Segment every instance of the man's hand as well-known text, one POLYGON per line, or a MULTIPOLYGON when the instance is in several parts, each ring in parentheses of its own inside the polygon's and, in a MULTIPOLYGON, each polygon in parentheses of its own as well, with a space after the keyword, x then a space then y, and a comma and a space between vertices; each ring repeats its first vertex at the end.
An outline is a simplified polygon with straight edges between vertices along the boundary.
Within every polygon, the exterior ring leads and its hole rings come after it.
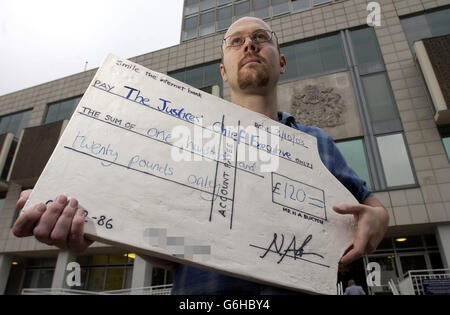
MULTIPOLYGON (((66 196, 60 195, 51 203, 47 205, 41 203, 33 206, 20 215, 13 226, 12 232, 17 237, 35 236, 40 241, 49 245, 54 245, 62 249, 67 249, 76 253, 81 253, 94 242, 85 239, 83 235, 84 227, 84 214, 82 210, 78 208, 78 201, 75 199, 68 200, 66 196)), ((22 192, 16 206, 17 210, 21 210, 24 206, 30 195, 33 190, 27 190, 22 192)))
POLYGON ((340 262, 344 265, 351 263, 365 254, 372 253, 377 247, 382 240, 387 230, 389 220, 389 216, 386 210, 376 198, 372 197, 368 197, 363 202, 363 204, 334 206, 333 210, 340 214, 353 214, 357 224, 356 236, 353 244, 353 248, 345 255, 342 258, 340 262))

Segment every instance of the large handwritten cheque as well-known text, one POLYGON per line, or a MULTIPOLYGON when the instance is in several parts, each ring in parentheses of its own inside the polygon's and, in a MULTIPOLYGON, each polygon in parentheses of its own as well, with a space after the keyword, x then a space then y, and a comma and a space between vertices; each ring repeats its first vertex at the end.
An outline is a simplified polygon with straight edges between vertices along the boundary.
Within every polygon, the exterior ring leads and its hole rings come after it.
POLYGON ((27 206, 52 200, 60 193, 77 198, 86 215, 85 237, 141 253, 262 283, 299 291, 322 294, 336 294, 338 260, 353 241, 356 229, 353 216, 336 214, 330 207, 344 203, 358 202, 320 161, 316 138, 202 91, 174 79, 110 54, 103 63, 77 107, 34 189, 27 206))

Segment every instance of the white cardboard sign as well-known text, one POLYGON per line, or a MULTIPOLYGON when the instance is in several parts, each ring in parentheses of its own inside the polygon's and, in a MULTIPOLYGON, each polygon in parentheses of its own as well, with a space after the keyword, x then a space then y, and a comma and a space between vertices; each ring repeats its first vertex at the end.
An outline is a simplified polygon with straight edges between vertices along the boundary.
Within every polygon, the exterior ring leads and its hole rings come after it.
POLYGON ((185 84, 174 79, 113 55, 108 55, 80 102, 35 187, 26 207, 53 199, 59 194, 77 198, 86 212, 85 237, 134 251, 258 282, 295 290, 325 294, 335 294, 339 259, 354 240, 355 224, 353 217, 336 214, 330 207, 344 203, 358 203, 355 199, 321 162, 318 152, 316 138, 185 84))

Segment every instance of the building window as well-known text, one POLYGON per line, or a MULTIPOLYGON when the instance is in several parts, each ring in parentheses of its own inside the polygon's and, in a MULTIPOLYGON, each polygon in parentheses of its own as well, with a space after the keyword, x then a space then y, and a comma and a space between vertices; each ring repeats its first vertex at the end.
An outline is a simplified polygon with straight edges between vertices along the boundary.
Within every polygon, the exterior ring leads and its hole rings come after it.
POLYGON ((371 178, 370 180, 369 169, 367 163, 367 159, 363 141, 361 139, 352 140, 337 142, 336 145, 344 157, 346 161, 349 165, 356 173, 359 177, 365 181, 369 189, 372 189, 371 178))
POLYGON ((445 9, 440 9, 433 11, 426 12, 425 14, 416 15, 414 16, 401 19, 401 23, 411 48, 413 50, 412 48, 414 41, 420 40, 426 38, 433 37, 450 34, 450 7, 445 9))
POLYGON ((225 30, 231 25, 232 21, 232 6, 226 6, 228 7, 219 8, 217 11, 217 29, 218 31, 225 30))
POLYGON ((292 0, 292 8, 294 12, 297 12, 306 10, 310 8, 311 8, 311 0, 292 0))
POLYGON ((31 114, 31 110, 22 112, 11 114, 0 117, 0 134, 9 133, 14 134, 16 138, 19 138, 22 130, 27 127, 29 119, 31 114))
POLYGON ((184 27, 183 36, 183 40, 187 40, 192 39, 197 37, 198 33, 198 15, 195 15, 195 16, 187 18, 184 21, 184 27))
POLYGON ((186 0, 185 4, 184 15, 187 16, 196 13, 198 13, 199 9, 199 0, 186 0))
POLYGON ((385 72, 380 72, 378 73, 362 76, 361 79, 363 86, 371 119, 373 129, 375 134, 398 131, 402 129, 401 123, 397 108, 395 104, 395 100, 390 87, 388 78, 385 72))
POLYGON ((311 40, 286 45, 280 48, 281 53, 285 55, 287 62, 286 72, 280 77, 280 81, 283 82, 304 78, 316 76, 322 74, 340 71, 344 71, 346 67, 345 57, 341 38, 339 34, 334 34, 319 38, 311 40))
POLYGON ((28 260, 24 278, 22 285, 22 289, 29 288, 51 288, 54 272, 56 264, 56 258, 50 258, 48 259, 30 259, 28 260))
POLYGON ((72 115, 75 109, 83 96, 79 96, 74 98, 73 98, 48 105, 48 110, 44 122, 46 124, 62 120, 69 119, 72 115))
POLYGON ((400 118, 393 94, 385 68, 382 56, 375 33, 372 28, 363 28, 350 31, 351 41, 356 63, 358 66, 358 70, 362 84, 365 98, 370 116, 372 130, 374 134, 387 133, 401 131, 402 127, 400 118))
POLYGON ((3 170, 1 174, 0 179, 6 181, 10 170, 11 166, 16 150, 18 144, 18 140, 14 139, 11 144, 4 166, 3 170))
POLYGON ((211 86, 218 85, 220 88, 220 94, 221 94, 223 83, 220 71, 220 60, 212 63, 174 71, 167 74, 176 79, 186 83, 200 89, 211 86))
POLYGON ((270 5, 269 0, 253 0, 253 4, 254 16, 259 18, 262 19, 270 18, 270 5))
POLYGON ((244 1, 234 5, 235 11, 235 20, 237 20, 242 17, 247 16, 250 14, 250 1, 244 1))
POLYGON ((6 199, 6 191, 2 191, 4 192, 0 192, 0 215, 3 209, 4 204, 6 199))
POLYGON ((425 15, 433 36, 440 36, 450 34, 450 22, 449 24, 450 16, 450 8, 447 8, 447 9, 435 11, 434 12, 426 13, 425 15))
POLYGON ((152 274, 152 286, 156 286, 172 284, 173 282, 173 271, 165 270, 166 269, 157 268, 153 267, 152 274))
POLYGON ((374 190, 383 190, 387 188, 412 185, 416 184, 412 165, 402 131, 403 129, 398 109, 386 71, 383 58, 373 28, 367 27, 344 31, 344 36, 350 55, 351 62, 350 66, 351 72, 354 76, 356 88, 355 92, 358 96, 360 109, 362 116, 362 122, 367 130, 364 140, 368 154, 372 182, 374 190))
POLYGON ((415 179, 412 170, 409 157, 406 148, 403 135, 402 133, 390 135, 380 136, 376 137, 387 185, 390 187, 410 185, 415 184, 415 179))
POLYGON ((272 0, 272 8, 273 16, 275 16, 283 14, 290 12, 290 1, 288 0, 272 0))
POLYGON ((212 8, 216 6, 215 0, 201 0, 200 3, 200 10, 201 12, 212 8))
POLYGON ((231 0, 217 0, 217 2, 218 6, 219 6, 231 3, 233 1, 231 0))
POLYGON ((81 285, 72 287, 72 289, 92 291, 101 291, 118 290, 130 288, 131 284, 134 260, 127 253, 122 255, 105 255, 83 256, 78 256, 77 261, 81 266, 81 285))
POLYGON ((311 0, 313 1, 313 5, 315 6, 331 2, 333 0, 311 0))
POLYGON ((450 163, 450 125, 445 125, 447 126, 439 126, 438 129, 441 136, 442 142, 449 161, 450 163))
POLYGON ((202 36, 214 33, 215 31, 215 14, 214 10, 209 12, 203 13, 200 16, 200 21, 199 36, 202 36))
POLYGON ((234 1, 230 0, 192 0, 190 1, 185 1, 184 10, 184 24, 182 30, 182 41, 190 40, 199 36, 204 36, 216 32, 225 30, 231 25, 232 21, 235 21, 245 16, 254 16, 263 19, 273 18, 291 12, 297 12, 307 10, 317 6, 332 2, 332 0, 239 0, 234 1), (200 20, 200 24, 205 26, 198 28, 198 23, 194 28, 187 20, 195 17, 200 20), (202 18, 202 14, 207 13, 210 11, 216 16, 211 21, 209 15, 202 18), (205 19, 209 20, 206 25, 201 22, 205 19), (221 12, 222 7, 231 7, 221 12), (213 24, 217 27, 214 28, 209 24, 213 24), (229 11, 231 8, 231 18, 229 11), (192 27, 187 27, 189 23, 192 27))
POLYGON ((450 136, 446 137, 442 138, 442 139, 444 146, 449 162, 450 162, 450 136))
POLYGON ((345 69, 346 65, 342 44, 342 41, 338 33, 330 36, 319 38, 317 42, 322 64, 322 71, 327 72, 335 71, 339 69, 345 69))
POLYGON ((360 75, 364 75, 366 74, 385 70, 384 63, 380 49, 378 43, 375 32, 370 28, 360 28, 362 29, 351 30, 351 39, 355 55, 356 61, 358 65, 360 75))

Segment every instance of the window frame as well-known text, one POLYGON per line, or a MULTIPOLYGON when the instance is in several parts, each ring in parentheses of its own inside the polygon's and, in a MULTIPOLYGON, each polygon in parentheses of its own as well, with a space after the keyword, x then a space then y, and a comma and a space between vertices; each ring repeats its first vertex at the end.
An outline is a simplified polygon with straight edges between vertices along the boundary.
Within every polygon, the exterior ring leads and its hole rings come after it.
POLYGON ((404 184, 392 186, 388 185, 382 158, 381 157, 380 149, 378 145, 378 151, 379 157, 381 163, 382 169, 380 170, 383 175, 386 186, 386 190, 392 191, 393 190, 406 189, 415 188, 419 187, 417 175, 408 145, 406 137, 403 131, 397 132, 387 133, 376 135, 375 139, 378 144, 377 139, 379 137, 391 136, 396 135, 401 135, 405 148, 411 171, 413 177, 414 183, 410 184, 404 184))
POLYGON ((360 74, 359 78, 360 78, 365 99, 367 108, 372 119, 372 116, 370 113, 371 108, 365 83, 364 84, 363 79, 369 77, 379 75, 383 75, 385 79, 387 90, 389 96, 392 101, 392 108, 396 118, 391 120, 392 122, 382 121, 382 124, 378 121, 371 119, 371 127, 374 134, 378 136, 384 134, 393 133, 403 131, 403 126, 401 120, 400 115, 391 84, 387 71, 377 71, 372 73, 360 74), (397 124, 393 121, 397 119, 397 124), (376 131, 378 130, 386 130, 384 131, 376 131))
MULTIPOLYGON (((372 174, 369 166, 369 162, 368 153, 364 139, 364 135, 363 137, 357 137, 341 139, 335 141, 336 144, 347 142, 360 140, 363 148, 363 152, 369 178, 369 183, 366 182, 368 185, 369 190, 373 191, 373 183, 372 174)), ((349 163, 349 165, 356 174, 356 171, 349 163)), ((363 180, 365 180, 358 173, 357 175, 363 180)), ((338 148, 343 156, 342 150, 338 148)), ((346 162, 348 163, 347 159, 346 162)))
POLYGON ((190 67, 180 69, 168 72, 167 75, 175 79, 185 83, 193 86, 191 83, 186 82, 186 75, 189 71, 201 68, 203 69, 202 78, 202 86, 194 86, 196 88, 200 90, 207 87, 215 85, 219 85, 219 92, 221 99, 223 96, 223 81, 221 76, 216 77, 220 80, 213 82, 205 81, 206 77, 206 72, 205 70, 209 67, 213 65, 217 65, 218 70, 221 62, 221 59, 197 65, 190 67))
POLYGON ((17 115, 22 114, 22 117, 20 122, 18 126, 18 130, 14 133, 10 131, 6 131, 1 134, 8 133, 14 134, 14 139, 19 139, 20 137, 21 131, 26 128, 28 128, 30 117, 28 117, 28 121, 25 123, 23 123, 23 114, 28 113, 31 115, 33 108, 28 108, 30 109, 27 109, 11 113, 0 116, 0 122, 1 124, 1 120, 5 118, 5 117, 9 117, 17 115), (23 125, 23 128, 20 129, 20 126, 23 125))
POLYGON ((55 102, 49 103, 46 104, 45 115, 43 115, 41 123, 41 125, 44 125, 56 122, 62 120, 69 120, 72 116, 74 114, 75 110, 82 98, 84 94, 83 94, 81 95, 80 95, 63 99, 55 102), (71 113, 69 118, 65 118, 63 119, 57 120, 50 122, 46 122, 50 106, 56 105, 64 102, 77 99, 78 97, 79 99, 78 104, 74 106, 71 113))
POLYGON ((219 22, 227 21, 230 20, 230 26, 233 22, 233 7, 230 3, 230 5, 225 5, 217 8, 215 12, 215 23, 216 28, 215 28, 217 32, 224 31, 226 31, 229 27, 229 26, 225 27, 219 27, 219 22), (231 11, 231 16, 224 19, 219 19, 219 11, 224 10, 226 9, 231 11))
POLYGON ((446 5, 439 7, 435 8, 424 11, 417 12, 400 17, 400 22, 402 29, 405 34, 410 49, 414 55, 413 43, 416 41, 425 39, 438 36, 442 36, 442 34, 433 34, 433 30, 432 26, 430 22, 429 16, 437 12, 446 10, 450 10, 450 5, 446 5), (412 39, 409 35, 412 34, 406 30, 405 25, 405 21, 416 18, 422 18, 426 25, 426 29, 423 30, 428 34, 423 37, 422 36, 416 39, 412 39))
MULTIPOLYGON (((349 67, 346 61, 346 56, 344 46, 342 41, 342 37, 340 36, 340 32, 332 32, 326 34, 322 36, 317 36, 310 38, 292 42, 280 45, 280 52, 283 53, 283 48, 293 46, 299 45, 302 43, 313 41, 318 41, 321 39, 333 36, 337 36, 342 44, 341 47, 342 56, 344 59, 344 64, 342 68, 337 68, 333 70, 328 70, 312 73, 314 74, 309 74, 302 76, 303 75, 298 75, 292 78, 283 79, 283 75, 281 75, 278 83, 283 84, 316 77, 321 76, 347 71, 349 67)), ((300 72, 298 68, 297 60, 295 62, 296 70, 297 74, 300 72)), ((289 61, 287 58, 287 67, 289 67, 289 61)), ((318 46, 318 42, 315 44, 318 46)), ((320 48, 318 53, 320 54, 320 48)), ((322 62, 321 54, 320 57, 322 62)))
POLYGON ((446 124, 448 125, 438 126, 438 129, 441 140, 444 150, 444 151, 447 156, 449 162, 450 164, 450 144, 448 152, 444 142, 444 139, 449 139, 450 141, 450 124, 446 124))
MULTIPOLYGON (((363 76, 359 71, 358 62, 354 50, 353 41, 351 35, 351 31, 363 28, 368 26, 360 26, 341 31, 341 35, 343 40, 343 46, 347 60, 347 64, 350 72, 353 88, 357 102, 365 141, 365 146, 368 152, 369 164, 369 169, 373 182, 372 191, 377 192, 400 189, 415 188, 419 187, 417 176, 415 168, 404 132, 403 125, 398 114, 401 130, 397 130, 392 132, 379 133, 375 133, 373 127, 367 99, 361 77, 363 76), (404 141, 406 150, 408 157, 408 161, 412 171, 415 183, 395 186, 388 186, 376 137, 384 135, 396 134, 401 133, 404 141)), ((389 77, 387 81, 389 92, 393 94, 389 77)), ((394 110, 398 111, 398 107, 394 96, 394 110)), ((382 71, 374 71, 372 74, 380 73, 382 71)), ((378 39, 375 35, 378 47, 379 47, 378 39)), ((384 59, 382 62, 385 69, 384 59)))

